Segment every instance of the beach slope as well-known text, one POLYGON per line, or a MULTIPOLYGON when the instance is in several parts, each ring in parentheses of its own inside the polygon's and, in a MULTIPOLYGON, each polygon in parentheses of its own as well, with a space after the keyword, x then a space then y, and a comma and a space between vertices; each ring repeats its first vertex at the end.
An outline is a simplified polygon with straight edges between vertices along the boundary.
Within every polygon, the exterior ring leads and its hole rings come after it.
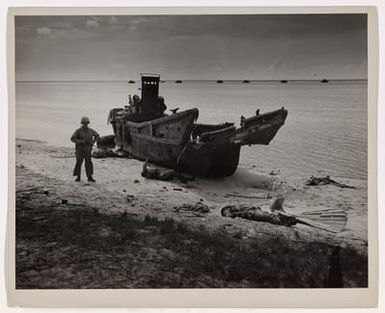
POLYGON ((141 177, 142 161, 126 158, 94 159, 96 183, 75 182, 72 173, 75 160, 73 149, 48 145, 44 142, 17 139, 16 147, 16 282, 19 289, 52 288, 240 288, 285 287, 289 288, 334 287, 367 287, 366 190, 364 181, 344 180, 343 183, 354 185, 357 189, 347 189, 329 186, 305 187, 306 178, 290 178, 268 174, 270 168, 258 174, 240 167, 232 177, 211 180, 198 178, 191 182, 151 180, 141 177), (219 212, 224 205, 241 204, 257 206, 267 210, 272 200, 279 193, 285 195, 284 207, 288 214, 298 214, 309 210, 342 208, 348 213, 348 222, 345 230, 336 234, 301 225, 288 227, 236 218, 223 218, 219 212), (196 211, 197 204, 205 209, 196 211))

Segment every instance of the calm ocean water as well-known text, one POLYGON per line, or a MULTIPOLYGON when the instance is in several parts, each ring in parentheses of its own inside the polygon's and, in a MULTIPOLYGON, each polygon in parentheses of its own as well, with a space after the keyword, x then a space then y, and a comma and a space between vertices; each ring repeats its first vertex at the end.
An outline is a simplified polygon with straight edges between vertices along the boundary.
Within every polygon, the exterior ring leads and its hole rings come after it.
MULTIPOLYGON (((248 167, 255 165, 270 169, 278 169, 287 174, 302 176, 315 174, 319 171, 334 176, 365 179, 367 174, 367 81, 348 81, 325 84, 310 82, 281 84, 276 82, 242 84, 238 83, 192 82, 180 84, 169 82, 160 85, 160 94, 165 97, 165 101, 169 109, 179 107, 181 110, 196 107, 200 110, 199 122, 216 123, 227 121, 239 123, 241 115, 252 116, 259 107, 261 113, 279 108, 283 106, 289 110, 288 119, 269 146, 255 146, 242 148, 240 165, 248 167)), ((113 107, 120 107, 125 103, 127 94, 140 94, 139 85, 125 82, 63 82, 25 83, 19 82, 16 86, 16 137, 21 138, 40 139, 50 143, 65 146, 73 146, 69 139, 73 132, 79 126, 80 116, 87 115, 91 120, 91 126, 102 135, 111 134, 111 129, 106 123, 109 110, 113 107)))

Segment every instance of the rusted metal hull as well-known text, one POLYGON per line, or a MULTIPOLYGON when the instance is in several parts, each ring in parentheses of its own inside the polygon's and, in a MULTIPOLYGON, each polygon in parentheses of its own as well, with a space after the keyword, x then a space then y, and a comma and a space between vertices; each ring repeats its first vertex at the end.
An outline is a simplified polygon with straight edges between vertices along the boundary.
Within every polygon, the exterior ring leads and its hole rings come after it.
POLYGON ((178 166, 179 170, 200 176, 215 177, 231 176, 235 171, 238 166, 241 146, 236 144, 226 145, 217 145, 193 143, 189 143, 179 159, 178 166))
POLYGON ((195 121, 198 116, 198 109, 192 109, 176 114, 159 118, 154 120, 138 123, 123 119, 117 121, 115 140, 118 147, 139 159, 143 160, 147 160, 170 167, 175 168, 178 159, 183 149, 189 140, 195 121))
POLYGON ((146 160, 181 171, 201 176, 229 176, 233 174, 238 166, 241 146, 256 144, 269 144, 285 121, 288 112, 283 109, 241 120, 241 128, 236 128, 230 123, 210 125, 195 124, 198 114, 198 109, 193 109, 147 121, 139 123, 126 118, 118 118, 114 126, 115 140, 118 147, 139 159, 146 160))

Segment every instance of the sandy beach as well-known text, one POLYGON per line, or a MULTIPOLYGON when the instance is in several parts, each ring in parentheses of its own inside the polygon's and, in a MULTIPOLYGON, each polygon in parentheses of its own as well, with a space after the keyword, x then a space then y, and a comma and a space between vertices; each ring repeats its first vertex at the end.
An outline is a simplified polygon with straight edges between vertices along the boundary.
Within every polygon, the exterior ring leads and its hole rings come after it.
MULTIPOLYGON (((290 256, 285 264, 292 270, 300 287, 323 287, 330 268, 330 257, 336 246, 341 247, 341 267, 346 287, 365 286, 367 282, 367 187, 365 181, 331 177, 340 182, 357 188, 353 189, 330 185, 320 186, 305 186, 308 177, 285 177, 280 174, 280 169, 262 168, 255 164, 248 168, 239 168, 232 177, 213 179, 196 178, 191 182, 183 183, 177 180, 167 181, 148 179, 141 176, 143 162, 128 158, 115 158, 93 159, 97 183, 75 182, 72 172, 75 161, 74 149, 49 145, 40 141, 17 139, 16 144, 16 186, 18 223, 28 225, 17 228, 17 268, 19 288, 64 288, 70 285, 71 277, 92 269, 86 267, 61 269, 59 277, 55 271, 55 259, 65 252, 65 241, 49 238, 49 227, 58 223, 64 228, 65 218, 61 214, 82 214, 81 221, 98 217, 102 220, 89 236, 85 233, 92 223, 81 224, 80 233, 68 237, 97 239, 98 243, 107 242, 118 233, 124 242, 125 249, 133 249, 134 242, 142 242, 140 247, 124 254, 135 261, 139 269, 152 268, 146 275, 131 273, 129 279, 123 275, 120 268, 107 269, 108 279, 92 278, 80 288, 131 287, 264 287, 296 287, 296 281, 289 277, 276 278, 282 274, 291 276, 283 270, 279 273, 275 271, 274 261, 290 256), (272 200, 278 195, 286 197, 283 206, 287 214, 298 215, 304 212, 329 209, 342 209, 347 213, 348 221, 345 229, 337 234, 302 225, 288 227, 236 218, 222 218, 220 211, 222 207, 232 204, 248 204, 268 210, 272 200), (202 271, 201 265, 195 268, 196 262, 191 265, 175 249, 201 256, 200 260, 207 259, 218 271, 202 271), (258 252, 261 263, 257 271, 266 271, 265 265, 270 268, 269 276, 261 280, 260 273, 248 278, 256 269, 249 257, 258 252), (36 238, 27 236, 28 227, 44 227, 44 245, 36 238), (136 236, 122 237, 122 232, 128 230, 119 223, 126 219, 136 236), (207 205, 209 213, 193 211, 187 206, 198 203, 207 205), (178 265, 177 270, 156 266, 166 259, 170 265, 170 258, 178 265), (223 262, 229 266, 235 261, 242 267, 242 271, 220 268, 223 262), (144 258, 134 257, 139 250, 145 254, 144 258), (151 234, 160 231, 160 235, 155 240, 151 234), (226 251, 216 251, 220 245, 219 240, 226 251), (47 226, 43 220, 55 219, 47 226), (184 237, 180 241, 174 242, 178 236, 184 237), (195 275, 187 275, 194 268, 195 275), (167 248, 170 243, 166 237, 175 245, 167 248), (244 258, 238 254, 242 248, 244 258), (194 241, 199 249, 194 251, 194 241)), ((122 248, 122 241, 114 242, 111 246, 122 248)), ((95 249, 81 244, 82 249, 95 249)), ((109 252, 103 255, 114 256, 109 252)))

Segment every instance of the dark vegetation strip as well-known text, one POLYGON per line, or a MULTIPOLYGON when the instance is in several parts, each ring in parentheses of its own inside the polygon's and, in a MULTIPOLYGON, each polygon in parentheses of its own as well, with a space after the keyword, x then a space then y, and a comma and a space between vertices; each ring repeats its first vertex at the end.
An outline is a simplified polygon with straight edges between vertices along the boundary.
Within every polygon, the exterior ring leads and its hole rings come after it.
MULTIPOLYGON (((16 286, 21 289, 52 288, 223 288, 245 287, 252 288, 318 288, 330 285, 330 256, 335 248, 319 242, 297 243, 282 237, 275 236, 250 239, 242 239, 242 235, 232 235, 224 230, 209 232, 203 225, 197 230, 183 223, 170 219, 161 220, 147 215, 144 219, 138 219, 126 214, 116 215, 101 214, 96 208, 62 206, 53 203, 29 201, 17 201, 16 250, 16 286)), ((341 248, 339 261, 344 287, 367 287, 367 256, 361 255, 351 248, 341 248)))

